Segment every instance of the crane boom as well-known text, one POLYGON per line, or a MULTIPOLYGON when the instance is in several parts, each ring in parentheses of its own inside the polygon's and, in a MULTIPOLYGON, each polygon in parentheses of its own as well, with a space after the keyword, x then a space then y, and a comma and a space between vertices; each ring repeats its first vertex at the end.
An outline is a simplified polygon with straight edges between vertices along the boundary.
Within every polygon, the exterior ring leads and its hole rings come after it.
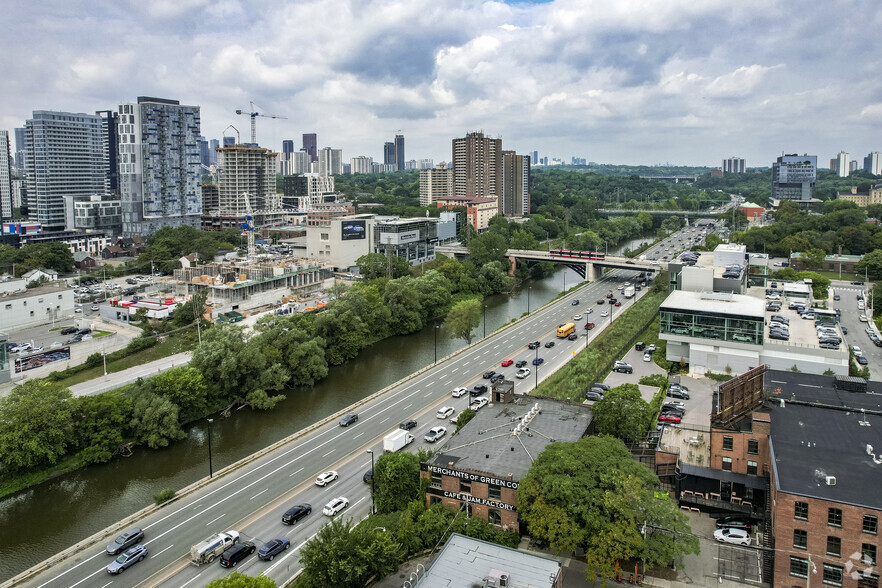
POLYGON ((288 119, 285 116, 269 114, 262 114, 256 110, 256 107, 253 101, 250 101, 250 111, 246 111, 238 108, 235 112, 238 115, 245 115, 250 116, 251 128, 251 142, 253 145, 257 145, 256 136, 256 118, 259 117, 274 119, 288 119))

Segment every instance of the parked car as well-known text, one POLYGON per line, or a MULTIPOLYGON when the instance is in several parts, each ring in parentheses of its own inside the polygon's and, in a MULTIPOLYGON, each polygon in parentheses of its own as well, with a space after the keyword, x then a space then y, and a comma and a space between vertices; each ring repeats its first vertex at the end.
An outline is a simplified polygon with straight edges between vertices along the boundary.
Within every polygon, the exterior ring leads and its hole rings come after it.
POLYGON ((658 416, 658 421, 660 422, 681 423, 681 416, 676 414, 663 413, 658 416))
POLYGON ((446 435, 447 429, 441 426, 431 428, 428 432, 424 437, 426 442, 433 443, 444 437, 446 435))
POLYGON ((343 427, 347 427, 352 424, 358 421, 358 415, 355 413, 349 413, 342 418, 339 425, 343 427))
POLYGON ((307 503, 296 505, 288 509, 283 515, 281 521, 284 524, 291 525, 311 514, 311 505, 307 503))
POLYGON ((458 398, 463 396, 467 394, 469 391, 467 388, 463 387, 458 387, 453 390, 452 395, 454 397, 458 398))
POLYGON ((111 555, 117 555, 128 549, 134 545, 139 543, 144 538, 144 534, 143 530, 137 527, 135 527, 123 533, 119 536, 111 543, 106 548, 106 552, 111 555))
POLYGON ((501 363, 501 367, 507 367, 512 365, 513 364, 513 360, 509 359, 505 360, 504 359, 501 363))
POLYGON ((122 573, 125 569, 146 558, 148 553, 147 549, 144 545, 138 544, 123 553, 107 566, 106 571, 112 575, 117 575, 122 573))
POLYGON ((338 473, 332 470, 321 473, 315 480, 315 484, 322 487, 327 486, 331 482, 338 479, 338 473))
POLYGON ((456 410, 452 407, 446 406, 439 409, 436 413, 436 418, 441 419, 445 419, 451 416, 456 410))
POLYGON ((860 356, 856 356, 856 360, 858 364, 863 365, 868 365, 868 360, 865 356, 861 355, 860 356))
POLYGON ((91 307, 91 311, 99 311, 99 306, 97 305, 92 305, 91 307))
POLYGON ((752 526, 749 520, 743 517, 737 516, 725 516, 717 519, 716 522, 716 527, 720 529, 723 528, 735 528, 744 530, 748 532, 751 530, 752 526))
POLYGON ((602 390, 607 391, 611 389, 611 387, 610 386, 603 383, 596 382, 591 385, 591 388, 598 388, 602 390))
POLYGON ((585 393, 586 400, 590 400, 593 401, 602 400, 603 396, 602 392, 595 390, 590 390, 585 393))
POLYGON ((412 419, 408 419, 400 423, 399 428, 405 430, 409 430, 416 427, 418 422, 412 419))
POLYGON ((718 542, 749 546, 750 544, 750 536, 747 530, 735 528, 724 528, 718 529, 714 532, 714 537, 718 542))
POLYGON ((60 334, 63 335, 69 335, 77 332, 77 328, 75 327, 68 327, 60 330, 60 334))
POLYGON ((678 389, 669 388, 666 395, 668 397, 689 400, 689 396, 688 392, 678 389))
POLYGON ((685 404, 681 401, 666 401, 662 406, 663 410, 666 407, 685 408, 685 404))
POLYGON ((631 374, 633 371, 633 367, 628 364, 618 364, 612 370, 620 373, 624 373, 631 374))
POLYGON ((332 500, 326 504, 322 511, 324 515, 332 517, 341 512, 344 508, 348 507, 349 503, 348 499, 344 497, 339 497, 332 500))
POLYGON ((646 362, 651 362, 653 357, 652 353, 648 352, 645 352, 643 356, 643 361, 646 362))
POLYGON ((263 545, 258 552, 258 558, 267 561, 272 561, 275 556, 290 548, 290 541, 284 537, 279 537, 268 542, 263 545))

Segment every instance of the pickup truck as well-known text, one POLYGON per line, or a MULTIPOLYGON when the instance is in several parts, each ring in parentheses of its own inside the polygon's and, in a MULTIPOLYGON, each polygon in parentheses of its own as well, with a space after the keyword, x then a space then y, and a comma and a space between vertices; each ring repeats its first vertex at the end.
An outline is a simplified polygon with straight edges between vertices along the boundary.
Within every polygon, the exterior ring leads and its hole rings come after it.
POLYGON ((240 537, 239 532, 231 530, 224 533, 219 533, 210 537, 202 542, 192 546, 190 552, 190 563, 194 565, 198 566, 204 563, 211 563, 216 558, 221 556, 223 552, 237 543, 240 537))

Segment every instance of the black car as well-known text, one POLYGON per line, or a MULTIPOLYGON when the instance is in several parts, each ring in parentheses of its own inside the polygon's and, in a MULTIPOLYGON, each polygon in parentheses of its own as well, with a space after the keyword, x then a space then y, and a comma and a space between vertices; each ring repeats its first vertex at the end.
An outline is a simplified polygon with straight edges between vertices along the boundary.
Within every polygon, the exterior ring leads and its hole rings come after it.
POLYGON ((575 333, 571 333, 567 338, 568 340, 573 341, 578 339, 578 335, 575 333))
POLYGON ((597 302, 598 305, 602 305, 606 302, 602 299, 598 299, 597 302))
POLYGON ((515 367, 518 368, 520 368, 525 366, 529 363, 525 360, 519 360, 515 363, 515 367))
POLYGON ((495 383, 500 382, 504 380, 504 375, 502 374, 497 374, 499 373, 493 375, 490 380, 491 383, 495 383))
POLYGON ((607 300, 610 305, 614 305, 617 301, 618 302, 617 298, 611 298, 607 300))
POLYGON ((611 389, 609 385, 608 385, 602 383, 596 382, 591 385, 591 388, 598 388, 604 391, 607 391, 611 389))
POLYGON ((77 336, 78 335, 82 335, 91 334, 91 329, 89 328, 83 328, 76 331, 77 336))
POLYGON ((470 391, 470 395, 474 397, 475 396, 479 396, 488 392, 488 388, 485 384, 479 384, 474 386, 473 390, 470 391))
POLYGON ((852 281, 851 284, 854 285, 864 285, 864 281, 852 281))
POLYGON ((749 532, 752 527, 751 522, 743 517, 735 516, 724 516, 726 517, 721 517, 716 520, 716 528, 733 528, 742 529, 749 532))
POLYGON ((137 281, 131 278, 128 278, 124 281, 128 284, 133 285, 137 284, 137 281))
POLYGON ((399 428, 405 430, 409 430, 416 427, 418 422, 412 419, 408 419, 399 424, 399 428))
POLYGON ((343 427, 346 427, 357 422, 359 416, 355 413, 349 413, 342 418, 339 424, 343 427))
POLYGON ((533 341, 528 344, 528 348, 532 350, 532 349, 536 349, 542 344, 538 341, 533 341))
POLYGON ((635 350, 638 351, 643 351, 645 348, 645 343, 641 341, 635 345, 635 350))
POLYGON ((293 524, 311 513, 311 505, 307 503, 296 505, 287 510, 282 516, 281 523, 290 525, 293 524))
POLYGON ((554 341, 549 341, 544 344, 544 345, 545 348, 549 348, 554 347, 555 343, 554 341))
POLYGON ((839 294, 835 294, 834 297, 834 301, 839 301, 841 298, 839 294))
POLYGON ((685 408, 678 407, 669 405, 663 405, 660 411, 663 414, 675 414, 681 416, 686 412, 685 408))
POLYGON ((881 338, 875 337, 870 339, 872 340, 872 342, 878 347, 882 347, 882 340, 879 339, 881 338))
POLYGON ((633 367, 628 364, 618 364, 612 370, 620 373, 624 373, 631 374, 633 371, 633 367))
POLYGON ((574 299, 571 304, 571 305, 575 306, 579 305, 580 302, 579 299, 574 299))
POLYGON ((483 379, 491 379, 496 373, 496 372, 492 370, 483 373, 483 379))
POLYGON ((869 363, 868 362, 867 358, 862 355, 858 356, 856 356, 856 361, 861 365, 866 365, 869 363))
POLYGON ((254 543, 249 541, 246 541, 235 545, 224 551, 220 559, 220 563, 222 567, 235 567, 236 564, 244 559, 249 555, 254 553, 256 547, 254 543))
POLYGON ((139 528, 135 527, 123 533, 107 546, 106 552, 111 555, 118 555, 130 547, 140 542, 144 537, 144 532, 139 528))
POLYGON ((69 345, 83 341, 82 340, 82 336, 80 335, 75 335, 75 336, 71 338, 65 342, 65 345, 69 345))
POLYGON ((267 561, 272 561, 275 556, 290 548, 290 541, 284 537, 279 538, 275 539, 268 542, 262 546, 258 553, 258 558, 267 561))
POLYGON ((688 392, 684 391, 680 389, 669 389, 667 392, 667 397, 682 399, 689 400, 690 398, 688 392))
POLYGON ((60 334, 63 335, 68 335, 73 334, 77 332, 77 328, 75 327, 68 327, 60 330, 60 334))
POLYGON ((371 483, 373 478, 373 469, 368 469, 363 476, 363 481, 366 483, 371 483))
POLYGON ((585 393, 586 400, 590 400, 595 401, 604 399, 602 392, 594 390, 590 390, 585 393))

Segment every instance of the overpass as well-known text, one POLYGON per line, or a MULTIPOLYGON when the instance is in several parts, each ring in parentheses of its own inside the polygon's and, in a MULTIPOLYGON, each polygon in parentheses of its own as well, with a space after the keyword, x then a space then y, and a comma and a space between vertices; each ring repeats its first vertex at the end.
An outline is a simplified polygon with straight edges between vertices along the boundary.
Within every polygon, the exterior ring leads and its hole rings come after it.
MULTIPOLYGON (((604 268, 637 271, 656 272, 667 268, 667 263, 657 261, 658 265, 653 265, 649 262, 636 260, 627 257, 605 256, 603 260, 592 259, 592 260, 558 256, 553 256, 547 251, 519 250, 510 249, 505 252, 511 263, 510 273, 513 273, 518 259, 527 262, 549 262, 568 266, 586 281, 591 282, 598 280, 602 275, 604 268)), ((436 247, 436 252, 463 258, 468 256, 468 248, 460 245, 444 245, 436 247)))
POLYGON ((662 216, 667 217, 676 216, 688 218, 708 218, 715 219, 723 212, 699 211, 669 210, 626 209, 616 209, 602 208, 596 210, 600 215, 607 216, 612 216, 635 215, 642 212, 648 213, 652 216, 662 216))

